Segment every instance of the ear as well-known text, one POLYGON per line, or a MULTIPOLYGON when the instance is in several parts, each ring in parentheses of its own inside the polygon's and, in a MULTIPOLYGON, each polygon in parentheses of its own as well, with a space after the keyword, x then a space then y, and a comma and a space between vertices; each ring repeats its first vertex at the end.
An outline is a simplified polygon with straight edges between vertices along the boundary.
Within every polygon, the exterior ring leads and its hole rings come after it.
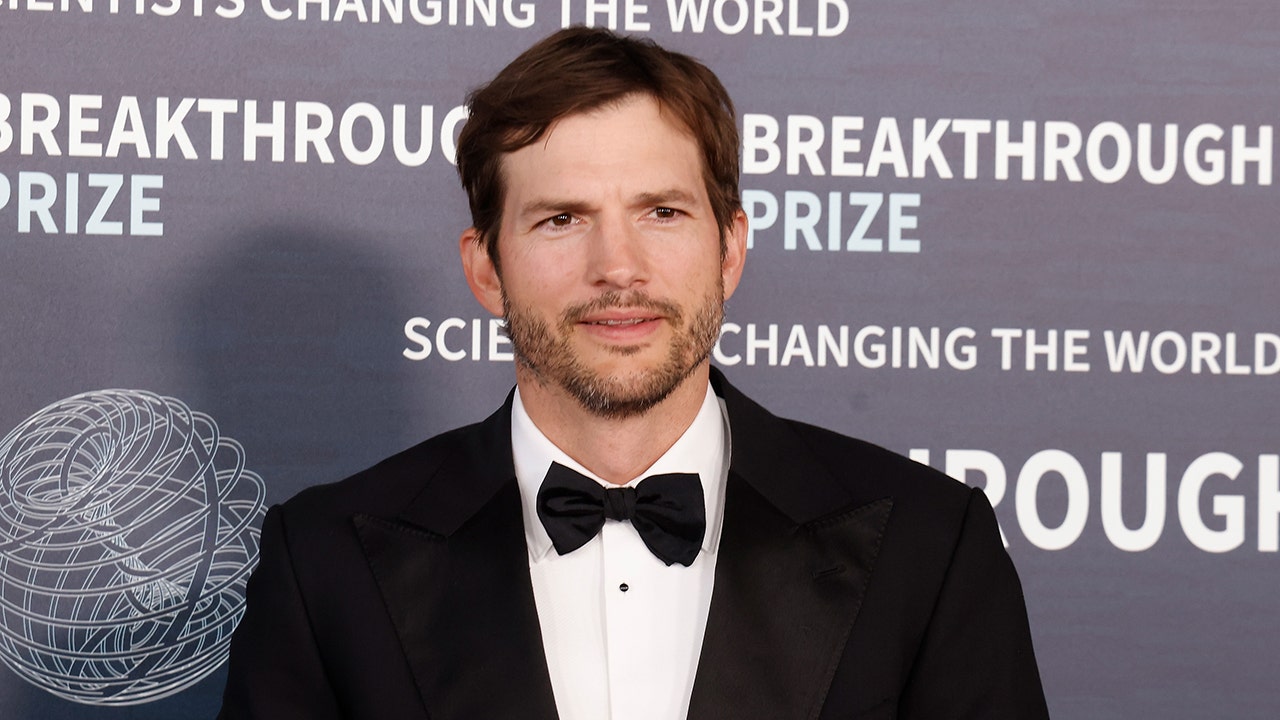
POLYGON ((459 251, 465 277, 473 294, 483 307, 495 316, 501 317, 503 313, 501 280, 484 243, 476 229, 472 226, 462 233, 459 240, 459 251))
POLYGON ((722 275, 724 286, 724 296, 726 300, 733 294, 740 281, 744 267, 747 248, 748 221, 744 211, 740 209, 734 213, 729 226, 725 231, 725 249, 722 264, 722 275))

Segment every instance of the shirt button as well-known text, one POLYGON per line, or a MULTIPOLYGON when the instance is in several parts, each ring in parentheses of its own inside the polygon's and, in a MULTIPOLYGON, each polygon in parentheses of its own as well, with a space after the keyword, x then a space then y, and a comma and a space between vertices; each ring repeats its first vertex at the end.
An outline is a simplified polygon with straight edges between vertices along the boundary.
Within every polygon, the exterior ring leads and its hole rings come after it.
POLYGON ((619 586, 619 590, 624 593, 628 591, 630 586, 626 583, 621 583, 619 586))

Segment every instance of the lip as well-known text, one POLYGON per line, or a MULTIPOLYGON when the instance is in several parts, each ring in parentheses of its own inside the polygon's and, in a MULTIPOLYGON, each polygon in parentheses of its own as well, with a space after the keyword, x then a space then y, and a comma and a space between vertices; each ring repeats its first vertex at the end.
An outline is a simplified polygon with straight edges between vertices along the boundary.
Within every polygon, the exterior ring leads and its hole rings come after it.
POLYGON ((656 330, 665 318, 648 310, 613 310, 591 314, 578 321, 577 325, 592 336, 606 341, 634 343, 644 340, 656 330))

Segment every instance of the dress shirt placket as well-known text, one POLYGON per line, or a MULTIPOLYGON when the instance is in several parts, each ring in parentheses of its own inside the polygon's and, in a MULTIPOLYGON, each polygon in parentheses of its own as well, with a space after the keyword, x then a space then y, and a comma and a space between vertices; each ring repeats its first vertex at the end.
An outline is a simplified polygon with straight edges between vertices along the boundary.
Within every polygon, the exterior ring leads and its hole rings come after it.
POLYGON ((628 522, 608 521, 602 529, 601 538, 604 553, 604 618, 608 668, 611 720, 628 720, 632 718, 663 717, 660 713, 651 712, 654 687, 642 688, 651 669, 644 666, 645 658, 651 656, 645 642, 652 643, 661 629, 650 626, 644 610, 655 589, 644 577, 641 568, 653 557, 628 522))

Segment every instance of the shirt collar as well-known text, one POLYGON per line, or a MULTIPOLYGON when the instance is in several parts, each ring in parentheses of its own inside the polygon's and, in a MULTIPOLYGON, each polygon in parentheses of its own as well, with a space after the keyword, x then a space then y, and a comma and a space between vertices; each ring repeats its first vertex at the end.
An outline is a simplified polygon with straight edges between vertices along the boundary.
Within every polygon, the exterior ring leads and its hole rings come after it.
MULTIPOLYGON (((723 402, 708 385, 704 401, 693 421, 672 447, 637 477, 625 484, 632 487, 648 475, 679 472, 697 472, 702 485, 707 523, 701 551, 714 554, 718 546, 723 514, 722 509, 731 445, 728 421, 723 402)), ((614 487, 589 471, 562 451, 538 429, 524 409, 518 387, 512 403, 512 448, 514 465, 521 496, 526 540, 532 562, 538 563, 548 556, 552 543, 536 513, 536 499, 539 488, 552 462, 557 462, 595 480, 605 487, 614 487)))

